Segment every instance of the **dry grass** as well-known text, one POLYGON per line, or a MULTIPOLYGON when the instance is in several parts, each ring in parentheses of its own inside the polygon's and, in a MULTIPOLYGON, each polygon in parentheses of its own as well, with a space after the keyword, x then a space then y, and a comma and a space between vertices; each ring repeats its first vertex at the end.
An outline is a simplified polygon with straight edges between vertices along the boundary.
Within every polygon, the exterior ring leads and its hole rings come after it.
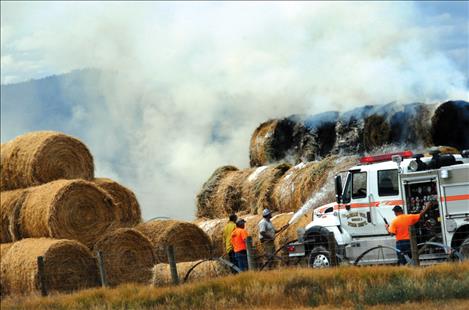
MULTIPOLYGON (((77 240, 91 248, 96 241, 106 231, 116 218, 116 212, 112 198, 105 192, 93 183, 82 180, 60 180, 22 190, 27 195, 22 199, 18 199, 14 209, 9 202, 15 200, 7 199, 3 200, 3 196, 10 196, 9 192, 1 192, 2 226, 4 226, 4 211, 9 212, 7 218, 10 218, 8 225, 15 228, 9 230, 10 234, 15 231, 13 240, 31 237, 45 237, 77 240)), ((18 195, 16 191, 12 196, 18 195)), ((4 236, 2 231, 2 242, 4 236)))
POLYGON ((0 186, 2 191, 34 186, 60 179, 86 179, 91 180, 94 175, 94 166, 92 156, 87 148, 82 142, 77 139, 58 132, 46 131, 32 132, 18 137, 13 140, 1 145, 1 179, 0 186))
POLYGON ((348 308, 361 309, 371 307, 378 309, 400 308, 409 309, 416 304, 441 309, 449 309, 446 305, 454 305, 456 309, 461 309, 468 304, 469 294, 469 262, 440 265, 424 268, 381 266, 367 267, 344 267, 326 270, 296 269, 288 269, 266 272, 252 272, 173 287, 156 288, 148 286, 127 285, 112 289, 96 289, 83 291, 72 295, 57 295, 46 298, 42 298, 34 296, 28 297, 8 298, 2 301, 2 309, 164 309, 301 309, 317 307, 321 309, 340 308, 348 308))

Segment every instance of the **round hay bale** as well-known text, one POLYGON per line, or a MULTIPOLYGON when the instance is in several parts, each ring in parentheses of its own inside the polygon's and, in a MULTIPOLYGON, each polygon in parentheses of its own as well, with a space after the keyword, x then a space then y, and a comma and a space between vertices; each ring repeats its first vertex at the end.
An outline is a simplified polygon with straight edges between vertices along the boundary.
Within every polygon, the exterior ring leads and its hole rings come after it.
POLYGON ((93 250, 94 252, 101 251, 106 272, 108 284, 114 286, 124 283, 149 283, 152 274, 151 270, 156 262, 152 244, 150 240, 140 232, 131 228, 120 228, 106 234, 95 243, 93 250))
POLYGON ((365 118, 364 125, 363 141, 364 149, 367 151, 373 150, 373 149, 384 145, 390 143, 390 136, 391 130, 390 125, 383 116, 375 114, 365 118))
POLYGON ((256 169, 254 168, 250 168, 246 169, 227 172, 223 178, 219 182, 216 192, 212 196, 212 204, 217 206, 218 213, 214 214, 217 218, 228 216, 229 214, 236 213, 243 211, 248 211, 249 209, 246 198, 243 196, 242 187, 246 180, 256 169))
POLYGON ((297 163, 301 155, 298 153, 301 140, 307 130, 303 125, 289 118, 279 119, 275 119, 269 120, 259 125, 253 133, 250 142, 250 166, 253 167, 261 166, 275 163, 281 161, 286 161, 290 163, 297 163))
POLYGON ((116 218, 117 226, 124 227, 132 227, 142 222, 140 207, 134 192, 120 184, 110 179, 106 178, 97 178, 93 180, 95 184, 96 184, 110 195, 113 199, 117 210, 116 214, 116 218))
POLYGON ((206 220, 200 219, 193 222, 204 231, 209 237, 211 241, 212 249, 212 253, 214 257, 224 256, 225 252, 225 245, 223 237, 224 228, 228 222, 228 218, 223 219, 210 219, 206 220))
POLYGON ((91 180, 94 175, 94 165, 92 156, 86 146, 79 140, 59 132, 45 131, 33 132, 18 137, 13 140, 1 145, 1 184, 0 186, 2 191, 34 186, 60 179, 86 179, 91 180))
POLYGON ((283 176, 287 170, 292 167, 288 164, 277 164, 279 165, 267 166, 261 166, 254 170, 246 179, 242 185, 242 196, 246 202, 247 210, 252 214, 260 214, 264 208, 272 208, 272 194, 274 186, 281 176, 283 176))
POLYGON ((430 132, 432 110, 434 110, 435 106, 421 103, 415 103, 402 106, 401 110, 392 115, 390 119, 391 133, 390 141, 394 144, 405 145, 412 147, 430 146, 432 144, 430 132))
POLYGON ((228 173, 239 170, 237 167, 231 166, 222 166, 214 171, 214 172, 207 181, 203 184, 202 188, 198 194, 196 199, 197 209, 197 217, 211 218, 215 218, 218 214, 222 214, 223 212, 219 205, 213 203, 213 196, 216 192, 220 182, 228 173))
POLYGON ((192 261, 202 259, 209 258, 212 256, 211 249, 212 248, 210 239, 206 233, 195 224, 188 222, 172 220, 153 220, 138 225, 134 228, 141 232, 150 239, 154 247, 157 261, 168 263, 166 251, 167 246, 172 245, 174 248, 176 260, 178 262, 192 261))
POLYGON ((21 234, 20 221, 20 214, 21 208, 23 204, 27 194, 27 190, 14 190, 10 191, 5 191, 0 193, 0 207, 1 229, 0 235, 2 244, 4 242, 13 242, 18 240, 22 238, 21 234))
MULTIPOLYGON (((217 260, 200 260, 198 261, 178 263, 177 266, 178 275, 181 282, 191 282, 209 279, 232 274, 230 268, 226 265, 217 260)), ((153 267, 152 284, 158 286, 163 285, 167 285, 172 283, 169 264, 158 264, 153 267)))
MULTIPOLYGON (((47 237, 61 239, 72 239, 77 240, 91 248, 98 238, 102 236, 115 219, 115 208, 111 197, 96 185, 90 182, 82 180, 59 180, 42 185, 25 189, 26 196, 18 208, 20 208, 18 222, 19 232, 18 237, 26 238, 31 237, 47 237)), ((4 207, 2 198, 2 210, 9 207, 4 207)), ((6 193, 2 191, 2 197, 6 193)))
POLYGON ((431 119, 431 137, 434 145, 443 145, 452 146, 460 150, 469 149, 469 102, 463 101, 447 101, 437 107, 431 119))
POLYGON ((25 294, 39 290, 39 285, 37 257, 41 256, 44 257, 45 269, 45 281, 47 289, 51 292, 69 292, 85 288, 96 287, 99 283, 98 272, 95 259, 92 256, 90 251, 83 245, 76 241, 40 238, 38 239, 24 239, 13 244, 5 255, 1 256, 1 286, 6 294, 25 294))

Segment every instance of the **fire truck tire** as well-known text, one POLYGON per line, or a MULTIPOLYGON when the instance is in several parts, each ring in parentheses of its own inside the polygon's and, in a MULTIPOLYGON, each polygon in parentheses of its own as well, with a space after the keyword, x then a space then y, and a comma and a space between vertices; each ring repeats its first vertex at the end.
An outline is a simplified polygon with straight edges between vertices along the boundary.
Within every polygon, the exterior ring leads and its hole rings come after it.
POLYGON ((462 256, 463 256, 464 260, 469 260, 469 237, 467 237, 463 242, 460 247, 459 251, 462 256))
POLYGON ((308 260, 308 265, 313 268, 317 269, 322 268, 330 268, 332 265, 330 252, 325 249, 325 248, 321 246, 318 246, 313 248, 313 249, 310 253, 308 260))

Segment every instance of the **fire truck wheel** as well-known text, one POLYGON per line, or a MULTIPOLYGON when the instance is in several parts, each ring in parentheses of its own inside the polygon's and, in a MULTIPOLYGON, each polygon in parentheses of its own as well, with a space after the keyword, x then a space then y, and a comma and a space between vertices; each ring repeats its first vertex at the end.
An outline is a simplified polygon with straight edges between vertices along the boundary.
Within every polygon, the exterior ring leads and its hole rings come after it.
POLYGON ((469 260, 469 237, 465 239, 461 245, 459 250, 460 254, 464 257, 465 260, 469 260))
POLYGON ((314 247, 309 256, 308 263, 310 267, 315 268, 329 268, 333 265, 331 265, 330 253, 325 248, 321 246, 316 246, 318 247, 314 247))

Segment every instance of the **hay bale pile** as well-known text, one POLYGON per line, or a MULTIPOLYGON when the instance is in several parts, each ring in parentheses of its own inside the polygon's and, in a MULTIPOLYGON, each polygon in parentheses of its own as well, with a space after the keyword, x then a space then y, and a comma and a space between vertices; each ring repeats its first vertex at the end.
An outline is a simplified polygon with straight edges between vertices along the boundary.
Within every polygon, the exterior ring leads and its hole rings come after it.
POLYGON ((37 290, 37 256, 43 255, 46 260, 46 277, 49 282, 48 290, 66 291, 98 285, 96 262, 89 249, 100 250, 105 258, 108 280, 111 285, 127 282, 149 282, 155 260, 152 243, 138 231, 130 230, 114 230, 120 227, 131 227, 141 222, 141 211, 134 193, 125 187, 109 179, 94 179, 94 169, 93 158, 85 145, 75 138, 56 132, 32 132, 1 145, 1 153, 0 236, 2 244, 2 293, 25 293, 37 290))
MULTIPOLYGON (((230 275, 231 271, 229 267, 217 260, 200 260, 198 261, 186 262, 178 263, 177 266, 178 276, 181 282, 191 282, 209 279, 222 276, 230 275)), ((169 264, 158 264, 153 267, 152 285, 159 286, 171 284, 172 282, 169 264)))
POLYGON ((229 222, 227 217, 223 219, 197 219, 194 223, 205 232, 210 239, 212 247, 212 255, 215 257, 223 256, 225 253, 225 246, 223 236, 224 227, 229 222))
POLYGON ((83 245, 76 241, 42 238, 38 239, 24 239, 11 245, 6 253, 1 255, 1 282, 2 294, 25 294, 39 290, 39 283, 37 259, 38 256, 43 256, 45 264, 45 284, 49 291, 68 292, 80 289, 97 286, 99 282, 97 265, 89 250, 83 245))
POLYGON ((332 154, 355 155, 370 152, 379 147, 405 145, 409 147, 427 147, 433 145, 449 145, 461 150, 469 148, 469 101, 449 101, 441 104, 426 104, 422 103, 402 104, 392 103, 384 105, 369 105, 357 108, 341 113, 333 111, 318 114, 311 117, 299 116, 293 116, 283 119, 275 119, 267 121, 254 130, 250 143, 250 161, 251 167, 255 167, 282 162, 294 165, 303 162, 322 159, 332 154))
POLYGON ((206 233, 195 224, 188 222, 172 220, 153 220, 137 225, 135 228, 149 238, 153 245, 155 250, 156 258, 158 262, 168 262, 166 251, 167 246, 173 245, 177 262, 183 262, 209 258, 212 256, 212 248, 210 239, 206 233))
POLYGON ((108 284, 114 286, 124 283, 148 283, 151 278, 151 270, 156 262, 152 242, 140 232, 134 229, 128 228, 120 228, 106 234, 95 243, 93 250, 94 252, 99 251, 102 253, 103 264, 106 271, 108 284))
POLYGON ((87 147, 79 140, 61 133, 48 131, 43 131, 39 132, 33 132, 20 136, 13 140, 1 145, 1 190, 3 191, 34 186, 60 179, 84 179, 91 180, 94 175, 94 168, 93 159, 87 147))

